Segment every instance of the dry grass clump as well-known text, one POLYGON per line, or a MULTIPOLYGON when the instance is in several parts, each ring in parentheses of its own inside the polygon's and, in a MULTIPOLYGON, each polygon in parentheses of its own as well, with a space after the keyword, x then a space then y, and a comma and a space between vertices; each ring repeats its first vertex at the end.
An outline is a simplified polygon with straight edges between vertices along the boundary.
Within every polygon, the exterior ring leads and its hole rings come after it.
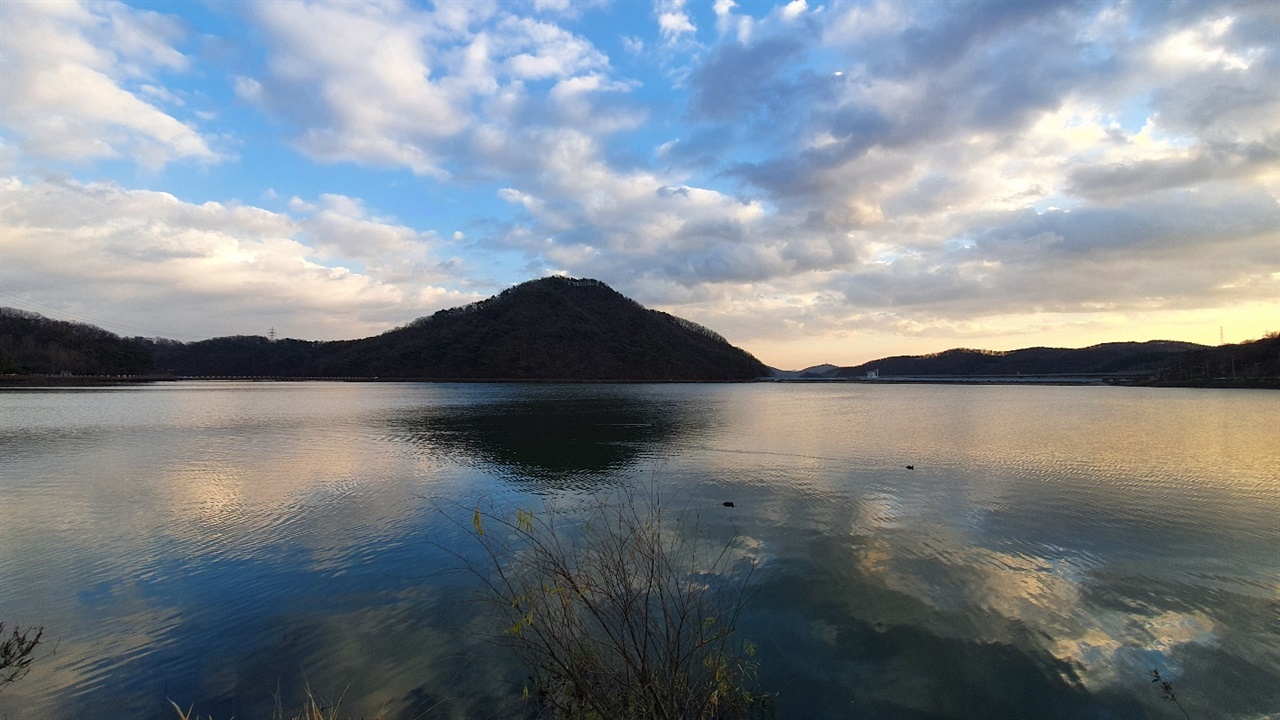
MULTIPOLYGON (((15 626, 10 637, 0 642, 0 688, 21 678, 29 671, 29 667, 34 660, 35 647, 40 644, 44 631, 43 627, 29 627, 25 629, 15 626)), ((0 621, 0 638, 4 633, 5 623, 0 621)))
POLYGON ((754 647, 735 636, 736 624, 754 586, 755 562, 735 558, 732 543, 714 547, 701 540, 697 520, 687 521, 666 512, 656 492, 644 497, 626 490, 616 500, 598 499, 584 512, 564 513, 549 503, 540 513, 494 505, 472 512, 473 535, 480 547, 479 559, 464 558, 467 568, 483 581, 485 597, 500 619, 505 638, 526 661, 532 676, 524 694, 534 702, 537 716, 597 720, 730 720, 767 714, 767 699, 751 689, 755 676, 754 647))
MULTIPOLYGON (((277 694, 275 708, 272 714, 272 720, 343 720, 345 716, 341 715, 342 696, 335 702, 330 703, 320 700, 307 686, 305 699, 301 709, 293 713, 285 714, 279 694, 277 694)), ((193 705, 184 711, 176 702, 170 700, 170 704, 174 707, 180 720, 213 720, 211 716, 201 716, 195 713, 193 705)), ((385 708, 367 720, 384 720, 386 713, 385 708)))

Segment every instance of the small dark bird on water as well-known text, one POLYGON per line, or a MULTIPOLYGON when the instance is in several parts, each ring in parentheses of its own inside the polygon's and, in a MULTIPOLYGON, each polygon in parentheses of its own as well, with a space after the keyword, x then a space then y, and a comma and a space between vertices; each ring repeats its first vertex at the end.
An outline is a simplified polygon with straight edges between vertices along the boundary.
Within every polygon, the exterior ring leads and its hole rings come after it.
POLYGON ((914 465, 906 465, 905 468, 909 470, 915 470, 914 465))
POLYGON ((735 506, 734 502, 730 501, 725 501, 727 502, 723 502, 723 506, 731 508, 735 507, 735 506))

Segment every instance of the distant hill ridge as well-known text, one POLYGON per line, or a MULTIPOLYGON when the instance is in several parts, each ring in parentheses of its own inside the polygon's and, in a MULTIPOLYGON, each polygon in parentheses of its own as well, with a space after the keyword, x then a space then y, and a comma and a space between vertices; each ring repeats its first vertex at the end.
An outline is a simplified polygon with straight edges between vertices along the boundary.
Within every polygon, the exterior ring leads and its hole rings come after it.
POLYGON ((1080 349, 1036 347, 1007 351, 996 351, 961 348, 926 355, 889 357, 850 367, 841 367, 830 373, 834 377, 864 376, 868 371, 876 371, 882 376, 959 376, 1113 374, 1153 374, 1168 363, 1173 356, 1206 347, 1195 343, 1160 340, 1143 342, 1121 342, 1100 344, 1080 349))
POLYGON ((886 357, 854 366, 818 365, 795 371, 773 371, 772 378, 782 380, 842 380, 863 378, 873 371, 882 379, 919 379, 945 382, 950 378, 976 380, 984 378, 1024 376, 1093 376, 1111 381, 1135 384, 1229 387, 1280 387, 1280 333, 1271 333, 1262 338, 1237 344, 1210 347, 1188 342, 1162 340, 1106 343, 1082 348, 1059 348, 1037 347, 1006 351, 960 348, 922 355, 886 357))
POLYGON ((0 308, 0 375, 31 374, 299 377, 365 377, 473 380, 722 381, 760 378, 841 380, 862 377, 874 369, 883 377, 964 377, 1079 374, 1125 376, 1152 384, 1238 386, 1241 380, 1254 387, 1280 387, 1280 333, 1242 344, 1213 347, 1178 341, 1117 342, 1076 349, 1036 347, 1004 352, 959 348, 926 355, 888 357, 855 366, 818 365, 799 371, 776 371, 697 323, 644 307, 597 280, 553 277, 523 283, 476 303, 440 311, 374 337, 347 341, 270 340, 260 336, 233 336, 188 343, 156 338, 124 338, 88 324, 54 320, 23 310, 0 308))
POLYGON ((493 297, 464 306, 443 310, 372 338, 347 341, 321 342, 287 339, 274 341, 258 336, 231 336, 189 343, 147 338, 124 339, 92 326, 55 321, 22 311, 9 311, 0 321, 0 373, 140 374, 150 372, 185 376, 362 377, 476 380, 716 381, 749 380, 768 375, 768 367, 714 332, 694 322, 646 308, 597 280, 549 277, 516 285, 493 297), (82 337, 98 338, 95 352, 82 349, 82 337), (107 362, 127 348, 131 363, 107 362))

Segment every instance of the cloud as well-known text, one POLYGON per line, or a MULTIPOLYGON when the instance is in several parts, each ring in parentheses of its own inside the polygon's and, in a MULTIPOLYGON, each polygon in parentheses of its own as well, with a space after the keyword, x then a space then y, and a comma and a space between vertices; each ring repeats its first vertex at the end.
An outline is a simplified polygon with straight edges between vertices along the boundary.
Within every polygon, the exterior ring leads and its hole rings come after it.
POLYGON ((783 19, 790 21, 797 19, 809 9, 806 0, 792 0, 781 8, 780 14, 783 19))
POLYGON ((670 45, 677 43, 685 36, 695 34, 697 29, 685 9, 685 0, 654 0, 654 12, 657 18, 659 31, 665 42, 670 45))
POLYGON ((1120 198, 1142 196, 1174 188, 1193 187, 1216 181, 1234 181, 1250 183, 1254 178, 1275 172, 1280 165, 1280 147, 1261 142, 1213 144, 1158 159, 1135 159, 1104 164, 1086 165, 1072 169, 1068 174, 1067 192, 1100 203, 1108 203, 1120 198))
POLYGON ((747 120, 760 113, 781 113, 799 90, 796 80, 785 77, 805 52, 804 42, 797 36, 769 37, 747 45, 733 41, 719 45, 709 59, 694 71, 690 78, 691 95, 689 107, 696 118, 712 120, 747 120))
POLYGON ((128 334, 168 334, 186 339, 249 332, 263 323, 294 329, 309 340, 366 336, 433 310, 478 299, 474 293, 459 291, 451 261, 437 257, 435 236, 369 217, 361 202, 344 196, 324 195, 316 206, 299 206, 308 216, 297 217, 237 204, 188 204, 166 193, 125 189, 113 184, 48 180, 32 183, 8 177, 0 193, 0 231, 5 259, 0 275, 7 296, 59 296, 59 307, 90 318, 145 317, 145 328, 121 329, 128 334))
POLYGON ((541 13, 554 14, 570 18, 577 18, 588 10, 604 7, 608 5, 609 0, 534 0, 533 4, 535 12, 541 13))
POLYGON ((23 153, 34 158, 80 161, 123 157, 154 169, 181 158, 213 163, 221 158, 191 123, 182 121, 160 107, 182 105, 179 98, 155 83, 161 73, 189 71, 189 60, 173 46, 185 34, 175 21, 158 13, 135 10, 116 2, 85 5, 75 2, 15 2, 0 4, 0 23, 12 30, 0 34, 0 53, 5 69, 0 75, 0 123, 11 131, 23 153))
POLYGON ((507 56, 504 65, 510 77, 520 80, 570 77, 578 73, 609 67, 607 57, 586 40, 555 25, 526 18, 506 16, 496 25, 494 48, 499 54, 507 56))
POLYGON ((448 177, 451 163, 469 165, 458 158, 460 139, 486 125, 485 106, 476 104, 488 98, 523 97, 525 82, 597 77, 609 68, 608 58, 585 39, 550 22, 497 11, 493 5, 449 2, 428 13, 406 5, 279 2, 256 6, 252 17, 269 36, 267 76, 236 79, 236 93, 291 121, 299 130, 294 142, 307 154, 320 161, 406 167, 419 174, 448 177), (344 38, 340 44, 331 41, 337 34, 344 38))
POLYGON ((237 79, 237 92, 244 98, 261 100, 268 108, 304 128, 296 143, 316 159, 408 167, 420 174, 440 173, 435 145, 457 134, 467 125, 469 113, 465 88, 433 78, 439 72, 432 64, 443 59, 431 55, 427 37, 452 36, 456 25, 467 22, 451 13, 437 17, 399 5, 345 4, 313 4, 297 2, 273 2, 253 6, 253 14, 273 43, 269 52, 268 77, 237 79))

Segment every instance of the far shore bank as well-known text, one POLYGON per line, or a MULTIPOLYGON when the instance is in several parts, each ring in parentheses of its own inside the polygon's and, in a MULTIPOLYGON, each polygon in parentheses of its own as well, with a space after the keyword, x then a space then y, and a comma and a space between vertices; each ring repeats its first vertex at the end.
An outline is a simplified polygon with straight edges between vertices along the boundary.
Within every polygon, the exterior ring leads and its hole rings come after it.
POLYGON ((439 378, 317 377, 131 375, 10 375, 0 375, 0 388, 69 388, 145 384, 182 381, 224 382, 229 381, 256 382, 382 382, 505 384, 739 384, 746 383, 891 385, 900 384, 997 385, 1112 386, 1166 388, 1247 389, 1280 389, 1280 378, 1220 378, 1193 380, 1163 380, 1147 377, 1041 376, 883 376, 876 378, 760 378, 752 380, 635 380, 621 379, 439 378))
POLYGON ((106 375, 0 375, 0 387, 81 387, 185 381, 208 382, 280 382, 285 383, 308 382, 397 383, 461 383, 484 384, 737 384, 758 382, 758 379, 738 380, 635 379, 472 378, 382 377, 351 377, 213 376, 139 375, 124 376, 106 375))

